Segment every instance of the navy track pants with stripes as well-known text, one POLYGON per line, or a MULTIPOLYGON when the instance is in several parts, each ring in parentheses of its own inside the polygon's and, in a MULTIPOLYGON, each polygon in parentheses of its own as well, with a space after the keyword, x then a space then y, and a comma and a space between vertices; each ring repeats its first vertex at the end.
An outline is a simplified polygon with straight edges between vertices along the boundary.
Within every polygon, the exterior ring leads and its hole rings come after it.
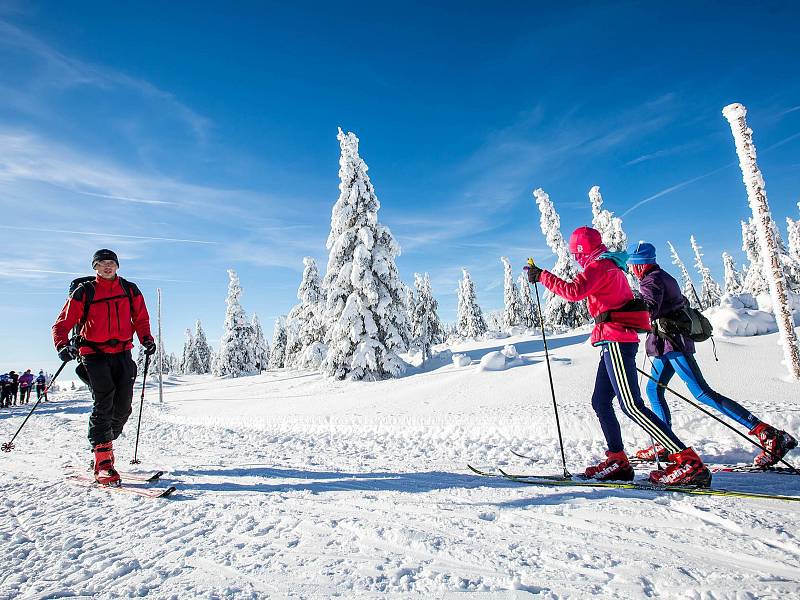
POLYGON ((687 448, 666 423, 644 405, 637 380, 636 357, 639 342, 605 342, 603 346, 592 399, 592 406, 600 422, 610 452, 618 452, 624 450, 620 427, 613 406, 613 398, 617 396, 622 411, 645 431, 655 441, 659 443, 672 454, 687 448))

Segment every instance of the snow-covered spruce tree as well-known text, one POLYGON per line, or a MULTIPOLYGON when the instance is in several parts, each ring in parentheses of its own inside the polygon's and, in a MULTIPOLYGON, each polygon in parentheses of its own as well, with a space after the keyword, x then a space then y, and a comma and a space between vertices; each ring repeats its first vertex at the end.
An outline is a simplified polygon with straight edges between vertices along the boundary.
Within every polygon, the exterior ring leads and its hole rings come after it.
POLYGON ((323 285, 327 298, 325 314, 327 353, 321 366, 324 373, 338 379, 365 380, 373 381, 402 374, 406 365, 397 354, 406 350, 408 342, 408 326, 403 285, 394 262, 401 250, 388 228, 378 222, 379 202, 367 172, 368 168, 358 153, 358 138, 352 133, 346 134, 339 128, 338 139, 341 147, 339 197, 332 210, 331 229, 326 246, 330 253, 323 285))
POLYGON ((251 327, 253 336, 252 345, 255 367, 255 371, 259 373, 267 369, 270 356, 270 350, 269 345, 266 340, 258 316, 254 313, 251 324, 251 327))
POLYGON ((409 325, 410 330, 413 330, 413 326, 412 324, 414 309, 416 305, 416 299, 414 293, 414 288, 403 283, 405 304, 406 308, 407 316, 407 321, 409 325))
POLYGON ((253 335, 252 328, 239 301, 242 291, 238 276, 234 270, 228 270, 230 280, 226 302, 227 307, 223 333, 220 342, 220 347, 214 367, 214 375, 218 377, 228 376, 235 377, 250 375, 256 372, 255 359, 252 344, 253 335))
POLYGON ((278 317, 275 322, 268 365, 268 369, 276 369, 285 367, 285 360, 287 341, 286 321, 285 317, 278 317))
POLYGON ((212 351, 208 343, 200 320, 197 319, 194 336, 194 362, 197 374, 211 373, 212 351))
POLYGON ((498 309, 488 311, 484 316, 488 331, 501 332, 505 329, 504 322, 504 310, 498 309))
POLYGON ((520 298, 522 306, 522 324, 528 328, 541 327, 541 317, 530 290, 530 284, 524 272, 518 277, 518 282, 520 293, 520 298))
MULTIPOLYGON (((568 246, 560 230, 560 219, 548 194, 538 187, 533 193, 536 202, 541 214, 540 225, 548 245, 556 257, 556 263, 551 272, 563 280, 571 281, 578 275, 579 267, 570 254, 568 246)), ((548 290, 545 294, 546 304, 543 317, 545 324, 555 329, 573 329, 587 324, 592 321, 587 309, 585 301, 573 303, 553 294, 548 290)))
POLYGON ((168 365, 167 372, 170 374, 178 374, 180 370, 180 362, 178 358, 173 351, 168 355, 167 360, 168 365))
POLYGON ((702 258, 701 248, 697 243, 695 236, 691 234, 690 241, 695 257, 695 266, 701 278, 701 287, 700 296, 703 301, 704 308, 708 308, 714 306, 718 306, 723 292, 712 276, 709 268, 704 265, 702 258))
POLYGON ((415 272, 415 285, 414 304, 412 308, 411 331, 414 346, 422 352, 423 361, 431 355, 431 347, 435 344, 442 342, 444 338, 444 332, 438 314, 438 303, 433 295, 429 276, 426 272, 423 276, 415 272))
POLYGON ((763 269, 763 262, 760 256, 760 251, 755 226, 751 218, 749 221, 741 221, 742 241, 742 249, 745 253, 749 262, 745 272, 745 276, 743 284, 743 291, 751 294, 757 296, 768 292, 768 286, 763 269))
POLYGON ((468 272, 465 268, 462 268, 463 278, 459 284, 457 314, 457 332, 461 337, 470 338, 476 338, 484 334, 488 329, 481 309, 478 304, 474 285, 468 272))
POLYGON ((775 234, 776 230, 768 204, 764 180, 756 161, 756 152, 752 137, 752 131, 746 124, 746 110, 743 105, 736 103, 726 106, 722 111, 731 128, 749 201, 756 227, 764 268, 784 353, 784 362, 793 380, 800 380, 800 346, 794 327, 793 315, 789 302, 789 293, 779 254, 779 249, 775 234))
POLYGON ((743 279, 740 272, 737 269, 733 258, 728 252, 723 252, 722 256, 724 268, 724 293, 727 295, 734 295, 742 293, 743 289, 743 279))
POLYGON ((187 328, 185 332, 185 341, 180 362, 179 372, 182 374, 196 374, 195 359, 194 338, 190 329, 187 328))
POLYGON ((523 308, 520 296, 519 290, 514 280, 512 267, 507 257, 500 257, 504 267, 504 311, 503 324, 505 328, 522 325, 523 323, 523 308))
POLYGON ((324 309, 324 298, 321 287, 318 269, 315 260, 310 257, 304 257, 304 269, 300 285, 297 292, 297 297, 300 302, 292 308, 287 318, 287 345, 285 363, 286 367, 294 367, 319 366, 304 364, 303 355, 310 346, 323 343, 324 337, 324 330, 322 313, 324 309))
POLYGON ((610 251, 622 251, 626 250, 627 242, 627 237, 622 228, 622 223, 621 218, 613 216, 613 213, 602 207, 603 201, 599 186, 593 186, 589 192, 589 197, 593 215, 592 226, 600 232, 602 237, 603 242, 610 251))
POLYGON ((702 308, 698 302, 698 297, 691 278, 687 269, 671 242, 667 241, 671 254, 673 260, 672 261, 679 269, 681 275, 682 285, 682 293, 689 301, 690 306, 698 309, 702 308))

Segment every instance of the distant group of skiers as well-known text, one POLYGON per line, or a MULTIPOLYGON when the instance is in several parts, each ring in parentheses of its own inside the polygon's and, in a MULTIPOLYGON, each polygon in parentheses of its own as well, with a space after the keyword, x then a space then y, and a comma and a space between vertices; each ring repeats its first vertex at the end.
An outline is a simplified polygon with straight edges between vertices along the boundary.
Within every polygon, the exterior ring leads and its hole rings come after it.
POLYGON ((18 404, 21 405, 29 403, 32 389, 35 387, 38 401, 44 396, 44 401, 47 401, 46 391, 49 378, 41 369, 36 377, 32 374, 31 369, 27 369, 23 374, 19 375, 13 370, 0 375, 0 408, 7 408, 18 404))
POLYGON ((670 414, 663 390, 676 372, 697 400, 717 410, 746 427, 765 449, 753 459, 757 467, 765 468, 775 464, 797 445, 797 440, 788 433, 766 424, 741 405, 713 390, 706 382, 694 357, 694 343, 685 330, 685 312, 689 305, 676 280, 657 264, 655 246, 645 242, 633 243, 626 252, 612 252, 602 243, 601 234, 592 227, 580 227, 571 234, 569 245, 570 252, 583 270, 570 283, 531 262, 526 268, 530 283, 541 283, 553 293, 574 302, 586 299, 589 312, 595 320, 590 342, 602 350, 592 400, 592 406, 600 422, 608 447, 605 460, 585 470, 585 476, 600 480, 633 480, 634 472, 624 448, 620 427, 612 403, 616 396, 623 412, 643 429, 653 440, 652 446, 635 452, 638 459, 667 462, 666 468, 650 472, 649 480, 655 484, 709 486, 712 474, 694 450, 683 443, 672 430, 670 414), (640 332, 647 332, 646 353, 652 362, 651 379, 647 386, 647 394, 652 410, 644 405, 637 380, 636 358, 640 332), (626 276, 626 270, 639 280, 639 298, 635 298, 626 276))

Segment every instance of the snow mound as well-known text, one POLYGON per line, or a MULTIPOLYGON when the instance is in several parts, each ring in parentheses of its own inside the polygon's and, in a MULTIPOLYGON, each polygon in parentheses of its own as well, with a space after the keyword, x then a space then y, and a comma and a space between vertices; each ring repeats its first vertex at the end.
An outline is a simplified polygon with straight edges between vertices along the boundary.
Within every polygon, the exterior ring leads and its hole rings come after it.
MULTIPOLYGON (((762 335, 776 332, 778 330, 770 296, 766 293, 756 297, 747 293, 723 295, 720 306, 708 309, 704 313, 712 324, 716 335, 736 337, 762 335)), ((800 302, 797 295, 791 293, 790 302, 792 306, 795 324, 800 324, 800 302)))
POLYGON ((478 367, 478 371, 501 371, 506 369, 506 361, 507 359, 503 351, 493 351, 484 355, 481 359, 478 367))
POLYGON ((472 361, 470 357, 465 354, 459 354, 452 354, 452 361, 455 367, 464 367, 470 365, 472 361))

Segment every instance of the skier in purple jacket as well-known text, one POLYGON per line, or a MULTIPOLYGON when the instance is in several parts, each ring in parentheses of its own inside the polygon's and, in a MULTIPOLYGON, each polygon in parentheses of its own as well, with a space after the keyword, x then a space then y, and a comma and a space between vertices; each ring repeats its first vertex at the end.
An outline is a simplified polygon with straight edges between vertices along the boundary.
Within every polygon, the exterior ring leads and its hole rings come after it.
POLYGON ((20 405, 24 402, 26 405, 29 401, 34 377, 30 369, 27 369, 24 374, 19 377, 20 395, 19 401, 20 405))
MULTIPOLYGON (((765 423, 738 403, 713 390, 705 380, 694 357, 695 349, 694 342, 686 336, 679 334, 666 338, 651 332, 646 339, 646 351, 652 362, 651 376, 659 383, 649 380, 647 386, 647 395, 654 413, 671 427, 671 416, 665 397, 665 386, 676 372, 685 383, 694 397, 699 401, 731 418, 747 428, 750 435, 756 436, 766 450, 755 457, 754 465, 764 468, 774 465, 789 451, 797 446, 797 440, 789 434, 765 423)), ((648 306, 653 324, 659 319, 688 306, 688 300, 683 296, 677 281, 657 264, 655 246, 644 241, 630 245, 628 249, 630 270, 640 281, 640 292, 648 306)), ((638 458, 654 461, 657 453, 659 460, 666 460, 668 451, 657 444, 635 453, 638 458)))

